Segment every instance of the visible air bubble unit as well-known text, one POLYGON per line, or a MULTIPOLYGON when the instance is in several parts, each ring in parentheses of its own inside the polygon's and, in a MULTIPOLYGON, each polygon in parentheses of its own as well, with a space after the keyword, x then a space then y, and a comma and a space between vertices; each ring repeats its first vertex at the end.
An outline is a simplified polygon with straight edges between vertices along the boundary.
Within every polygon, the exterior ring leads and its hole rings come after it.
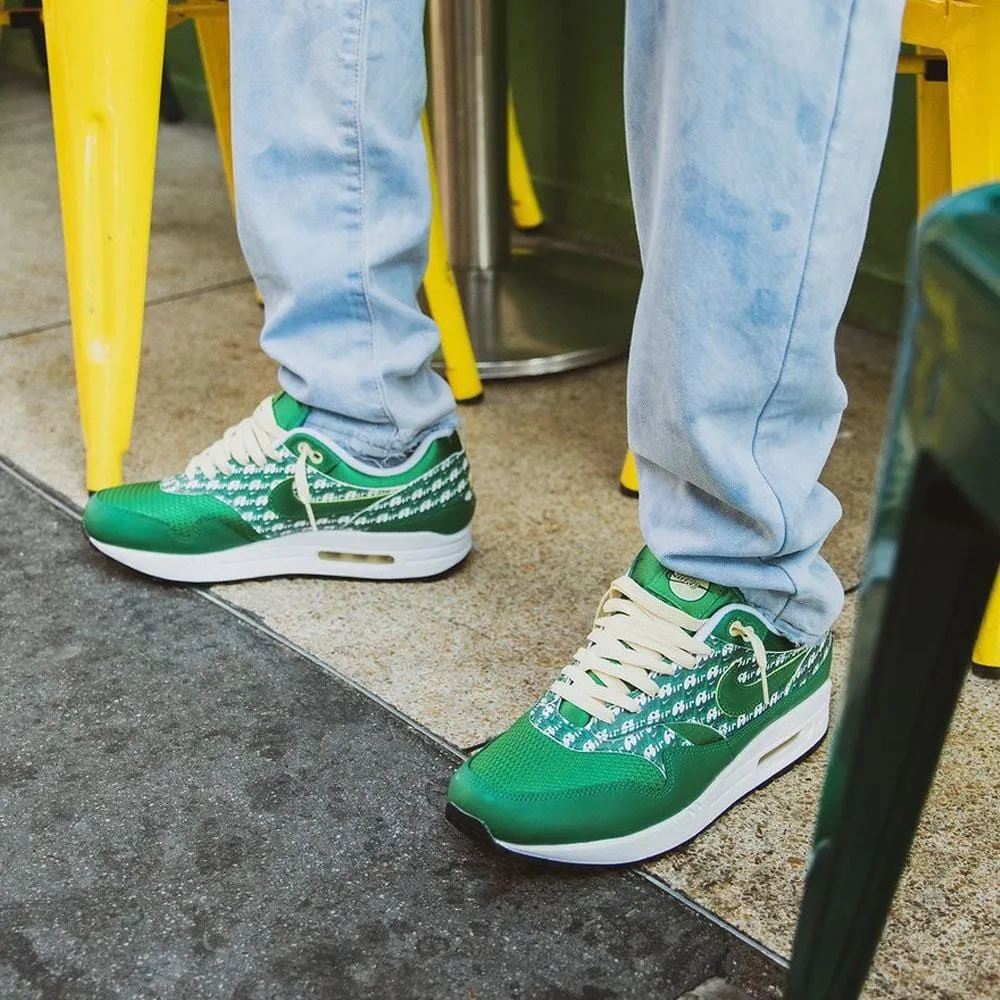
POLYGON ((367 564, 391 564, 395 562, 395 557, 391 555, 381 554, 347 553, 320 550, 317 554, 321 560, 367 564))
POLYGON ((801 730, 789 738, 760 757, 758 762, 758 766, 764 765, 768 760, 772 759, 788 748, 803 735, 801 730))

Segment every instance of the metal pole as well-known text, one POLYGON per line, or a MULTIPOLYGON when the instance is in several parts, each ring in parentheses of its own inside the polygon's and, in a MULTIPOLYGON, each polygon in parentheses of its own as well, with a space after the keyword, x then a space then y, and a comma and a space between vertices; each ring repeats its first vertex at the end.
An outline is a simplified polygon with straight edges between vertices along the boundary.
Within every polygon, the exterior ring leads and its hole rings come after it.
POLYGON ((506 0, 428 0, 431 77, 431 106, 435 157, 450 259, 461 298, 480 375, 488 379, 550 373, 592 364, 626 351, 638 280, 638 271, 533 237, 530 246, 519 241, 516 254, 511 254, 507 135, 506 0))
POLYGON ((506 140, 506 0, 431 0, 429 7, 432 103, 436 160, 451 261, 455 268, 487 270, 502 265, 508 258, 510 228, 506 140))

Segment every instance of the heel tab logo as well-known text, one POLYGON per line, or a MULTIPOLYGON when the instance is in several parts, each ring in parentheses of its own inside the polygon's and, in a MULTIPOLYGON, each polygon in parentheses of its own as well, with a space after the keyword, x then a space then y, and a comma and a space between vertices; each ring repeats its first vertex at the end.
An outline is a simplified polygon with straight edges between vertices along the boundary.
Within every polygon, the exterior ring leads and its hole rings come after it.
POLYGON ((668 588, 678 599, 688 602, 697 601, 708 593, 710 586, 708 582, 671 571, 668 577, 668 588))

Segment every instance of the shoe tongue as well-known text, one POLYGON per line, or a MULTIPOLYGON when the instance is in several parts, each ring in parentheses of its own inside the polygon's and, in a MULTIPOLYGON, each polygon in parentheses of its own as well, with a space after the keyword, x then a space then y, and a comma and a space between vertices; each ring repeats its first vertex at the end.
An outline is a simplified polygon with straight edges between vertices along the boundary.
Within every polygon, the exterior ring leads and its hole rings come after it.
POLYGON ((283 430, 290 431, 300 427, 304 422, 309 412, 309 407, 299 402, 284 391, 272 397, 272 410, 275 421, 283 430))
POLYGON ((723 605, 743 602, 743 596, 738 590, 717 585, 673 571, 662 565, 649 549, 644 547, 635 559, 629 571, 629 576, 649 592, 666 603, 698 619, 707 619, 723 605))

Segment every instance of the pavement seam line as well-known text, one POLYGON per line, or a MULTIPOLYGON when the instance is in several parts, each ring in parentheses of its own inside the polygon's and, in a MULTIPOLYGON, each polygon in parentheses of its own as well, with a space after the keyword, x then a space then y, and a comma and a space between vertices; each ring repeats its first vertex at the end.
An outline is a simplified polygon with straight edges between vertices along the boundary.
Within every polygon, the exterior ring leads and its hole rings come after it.
POLYGON ((790 967, 789 959, 775 951, 714 913, 682 891, 670 885, 657 875, 643 867, 634 869, 635 874, 655 886, 675 900, 698 913, 712 924, 724 930, 775 964, 787 971, 790 967))
MULTIPOLYGON (((144 304, 144 309, 176 302, 253 283, 253 279, 249 277, 240 277, 190 289, 167 294, 147 300, 144 304)), ((27 328, 15 330, 0 334, 0 342, 14 340, 31 335, 54 332, 71 325, 70 317, 66 316, 54 321, 27 328)))

